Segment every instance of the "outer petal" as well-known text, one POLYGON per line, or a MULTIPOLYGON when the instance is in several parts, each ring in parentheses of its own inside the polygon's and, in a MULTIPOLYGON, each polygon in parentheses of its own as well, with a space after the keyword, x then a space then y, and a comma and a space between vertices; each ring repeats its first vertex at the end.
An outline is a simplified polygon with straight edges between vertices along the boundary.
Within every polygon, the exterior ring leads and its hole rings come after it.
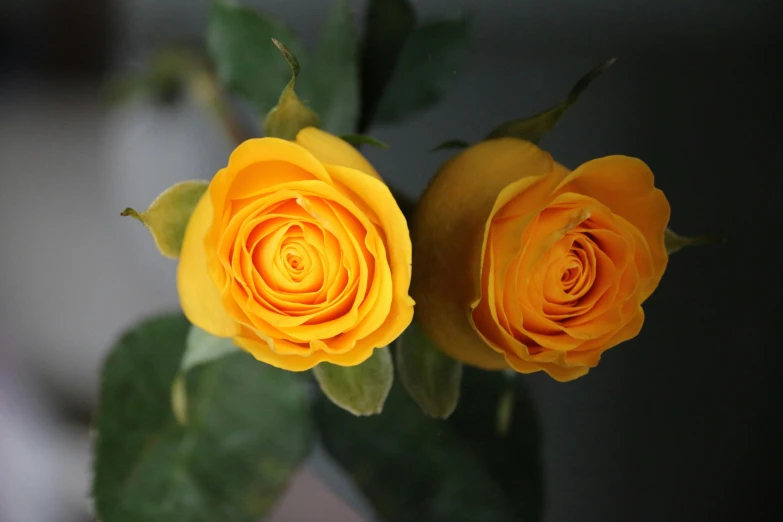
POLYGON ((299 131, 295 142, 305 148, 323 163, 343 166, 352 168, 381 179, 378 173, 357 149, 342 139, 314 127, 308 127, 299 131))
POLYGON ((193 324, 214 335, 222 337, 231 337, 237 334, 239 330, 238 325, 227 313, 222 303, 220 294, 208 272, 207 259, 204 243, 204 238, 212 222, 212 209, 208 192, 206 192, 197 205, 188 223, 181 252, 177 275, 177 284, 182 308, 186 316, 193 324))
POLYGON ((595 349, 584 352, 580 351, 574 351, 567 354, 566 360, 568 365, 583 365, 589 367, 595 367, 599 361, 603 352, 621 343, 631 339, 637 336, 642 328, 644 320, 644 313, 642 307, 637 307, 630 321, 609 339, 604 342, 601 346, 595 349))
POLYGON ((562 366, 555 363, 532 363, 509 355, 508 361, 511 367, 516 371, 522 373, 531 373, 543 370, 553 378, 559 382, 567 382, 583 376, 588 373, 590 367, 584 366, 562 366))
POLYGON ((648 297, 657 286, 667 265, 668 259, 664 242, 664 233, 670 217, 670 206, 663 192, 654 187, 654 176, 648 166, 639 159, 623 156, 610 156, 588 161, 573 171, 562 183, 559 192, 575 192, 592 197, 609 207, 613 212, 623 217, 639 230, 646 239, 653 265, 653 276, 643 288, 644 298, 648 297))
POLYGON ((268 342, 251 334, 235 337, 235 344, 244 349, 260 361, 288 371, 307 371, 323 361, 342 366, 354 366, 362 363, 371 356, 375 347, 369 342, 361 340, 348 352, 339 354, 331 353, 321 350, 317 350, 308 355, 296 355, 279 353, 271 349, 268 342))
POLYGON ((393 299, 389 317, 377 331, 369 335, 367 339, 373 339, 375 347, 385 346, 398 337, 412 321, 414 300, 408 295, 412 273, 412 248, 410 236, 405 218, 387 186, 381 181, 364 175, 356 169, 327 165, 327 170, 334 180, 340 183, 346 190, 350 191, 351 199, 361 207, 366 206, 373 214, 385 239, 388 262, 391 269, 393 299))
POLYGON ((423 328, 439 347, 453 357, 483 368, 495 369, 507 367, 504 357, 485 343, 471 323, 471 306, 480 296, 482 250, 488 221, 499 196, 506 187, 527 177, 543 175, 560 169, 548 154, 531 143, 516 139, 507 138, 483 142, 469 148, 444 165, 425 192, 417 208, 412 228, 414 269, 411 291, 418 304, 417 315, 423 328))
MULTIPOLYGON (((227 166, 219 171, 212 180, 209 190, 214 205, 215 215, 223 215, 223 207, 227 202, 229 191, 238 175, 245 170, 256 165, 270 162, 279 163, 287 163, 303 171, 311 173, 315 179, 319 179, 329 182, 329 177, 320 161, 305 149, 296 143, 276 138, 258 138, 247 140, 238 146, 231 154, 227 166)), ((270 182, 267 177, 260 175, 256 177, 258 185, 262 187, 270 182)))

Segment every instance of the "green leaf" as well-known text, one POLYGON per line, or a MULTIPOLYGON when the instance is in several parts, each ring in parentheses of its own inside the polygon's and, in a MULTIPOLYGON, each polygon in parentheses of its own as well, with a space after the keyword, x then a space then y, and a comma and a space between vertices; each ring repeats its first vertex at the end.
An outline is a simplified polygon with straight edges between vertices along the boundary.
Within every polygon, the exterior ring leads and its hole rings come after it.
POLYGON ((384 150, 388 149, 388 145, 373 137, 361 134, 346 134, 340 136, 340 138, 352 145, 357 146, 365 144, 373 146, 384 150))
POLYGON ((302 62, 305 55, 303 48, 296 38, 285 25, 269 19, 246 7, 234 5, 219 0, 214 2, 209 17, 207 32, 207 47, 221 81, 231 89, 248 100, 260 114, 265 114, 277 104, 280 94, 290 79, 290 71, 285 61, 280 59, 279 51, 272 43, 272 38, 284 42, 302 62))
POLYGON ((401 381, 411 396, 428 416, 444 419, 450 416, 456 407, 459 400, 462 371, 462 364, 441 352, 426 336, 414 320, 397 341, 396 356, 396 365, 401 381))
POLYGON ((281 42, 273 38, 272 41, 279 50, 291 68, 291 79, 282 92, 277 104, 267 115, 265 121, 265 135, 289 140, 293 140, 301 129, 312 126, 318 126, 320 117, 300 100, 295 91, 295 85, 300 72, 300 65, 295 55, 281 42))
POLYGON ((434 152, 435 151, 455 149, 463 149, 469 147, 470 143, 464 140, 458 139, 452 139, 443 142, 431 150, 434 152))
POLYGON ((510 382, 499 372, 486 372, 465 366, 463 378, 463 395, 458 408, 447 421, 427 418, 399 385, 393 386, 382 415, 360 419, 345 413, 323 399, 315 405, 315 416, 325 448, 353 479, 372 503, 380 518, 386 522, 407 522, 411 520, 434 522, 536 522, 541 520, 543 500, 542 475, 537 419, 528 393, 521 378, 510 382), (509 388, 513 396, 514 415, 510 419, 506 437, 499 436, 496 429, 497 403, 509 388))
POLYGON ((240 348, 236 346, 231 338, 221 338, 213 335, 193 325, 189 332, 186 341, 186 350, 182 358, 180 369, 180 373, 186 373, 195 366, 216 360, 228 355, 238 352, 240 348))
POLYGON ((410 114, 426 109, 440 100, 452 83, 462 64, 467 47, 469 22, 467 18, 431 22, 418 28, 412 33, 400 55, 398 63, 383 95, 374 119, 377 123, 389 123, 397 121, 410 114))
POLYGON ((347 0, 334 0, 333 9, 323 28, 321 38, 311 67, 313 91, 311 105, 320 118, 322 128, 333 134, 350 133, 356 129, 359 111, 358 47, 359 41, 355 22, 347 0))
POLYGON ((371 357, 359 365, 350 367, 345 367, 327 363, 321 363, 313 369, 313 373, 323 392, 333 403, 356 416, 373 415, 381 412, 393 381, 393 366, 388 347, 375 349, 371 357))
POLYGON ((362 46, 360 75, 361 83, 361 110, 358 131, 362 132, 367 129, 373 120, 378 105, 397 64, 399 56, 408 38, 416 25, 416 15, 413 7, 408 0, 371 0, 367 9, 365 25, 365 38, 362 46))
POLYGON ((564 101, 542 112, 531 117, 505 122, 490 133, 484 140, 505 137, 513 137, 533 142, 538 143, 543 136, 557 124, 560 118, 578 99, 581 94, 588 86, 594 80, 612 65, 617 59, 613 58, 601 64, 582 77, 572 89, 564 101))
POLYGON ((696 246, 720 243, 724 243, 726 239, 715 236, 700 236, 688 237, 680 236, 670 229, 666 228, 664 237, 666 249, 668 254, 672 254, 687 246, 696 246))
POLYGON ((308 421, 305 383, 296 375, 258 362, 243 352, 191 369, 184 382, 188 396, 188 425, 182 426, 174 418, 169 401, 172 382, 178 372, 190 325, 182 315, 176 314, 145 321, 124 335, 113 348, 103 367, 98 414, 94 422, 95 435, 93 493, 97 514, 102 522, 255 522, 270 512, 293 473, 310 451, 311 435, 308 421))
POLYGON ((182 425, 187 424, 188 420, 187 414, 188 404, 187 392, 185 386, 185 379, 187 372, 196 366, 216 360, 239 351, 231 338, 221 338, 213 335, 193 325, 188 333, 185 352, 181 360, 179 373, 172 386, 171 397, 172 410, 177 421, 182 425))
POLYGON ((179 257, 187 225, 196 206, 209 185, 208 181, 185 181, 176 184, 159 195, 146 211, 138 212, 132 208, 126 208, 120 215, 134 217, 143 223, 150 231, 156 244, 162 255, 172 258, 179 257))

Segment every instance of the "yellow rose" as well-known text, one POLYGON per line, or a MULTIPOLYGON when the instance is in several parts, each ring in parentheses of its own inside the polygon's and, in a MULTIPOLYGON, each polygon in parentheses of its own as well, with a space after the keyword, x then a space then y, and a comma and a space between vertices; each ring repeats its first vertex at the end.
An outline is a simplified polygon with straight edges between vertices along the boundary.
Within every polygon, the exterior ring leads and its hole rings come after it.
POLYGON ((415 267, 411 292, 417 303, 417 318, 432 340, 446 353, 469 364, 488 369, 512 368, 522 374, 543 370, 559 382, 578 378, 597 365, 603 351, 639 334, 644 316, 641 305, 657 287, 668 261, 663 235, 671 212, 664 194, 654 187, 653 172, 640 160, 623 156, 611 156, 587 162, 572 172, 553 161, 550 155, 529 142, 507 138, 478 143, 445 164, 426 191, 416 211, 412 227, 415 267))
POLYGON ((178 288, 183 311, 192 323, 217 336, 234 338, 235 343, 262 361, 287 370, 303 371, 325 361, 344 366, 357 365, 371 356, 374 348, 386 346, 408 326, 412 318, 414 304, 408 293, 411 276, 411 244, 406 221, 390 192, 371 165, 356 149, 337 137, 311 127, 299 132, 294 142, 273 138, 252 139, 240 144, 231 155, 227 167, 218 171, 188 223, 178 269, 178 288))

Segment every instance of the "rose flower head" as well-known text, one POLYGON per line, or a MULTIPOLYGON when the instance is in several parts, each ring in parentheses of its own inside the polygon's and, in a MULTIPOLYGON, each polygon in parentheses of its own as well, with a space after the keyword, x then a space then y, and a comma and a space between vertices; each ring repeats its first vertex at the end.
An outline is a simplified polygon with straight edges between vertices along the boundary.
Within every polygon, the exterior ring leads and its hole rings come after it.
POLYGON ((184 238, 178 270, 178 287, 182 308, 191 323, 219 337, 229 337, 261 361, 292 371, 306 370, 324 361, 344 366, 357 365, 371 356, 374 348, 386 346, 406 328, 413 317, 413 302, 408 293, 411 276, 411 245, 406 220, 385 184, 364 157, 348 143, 312 126, 299 131, 294 142, 271 137, 247 140, 233 151, 226 167, 216 173, 189 221, 184 238))
POLYGON ((543 370, 560 382, 578 378, 597 365, 604 351, 639 334, 644 318, 641 304, 654 292, 668 263, 664 235, 671 209, 663 193, 655 188, 652 171, 640 160, 624 156, 610 156, 590 161, 570 171, 532 143, 514 138, 500 138, 476 144, 444 164, 418 204, 412 228, 415 267, 411 292, 417 303, 417 318, 431 339, 448 354, 467 363, 487 369, 511 368, 524 374, 543 370))

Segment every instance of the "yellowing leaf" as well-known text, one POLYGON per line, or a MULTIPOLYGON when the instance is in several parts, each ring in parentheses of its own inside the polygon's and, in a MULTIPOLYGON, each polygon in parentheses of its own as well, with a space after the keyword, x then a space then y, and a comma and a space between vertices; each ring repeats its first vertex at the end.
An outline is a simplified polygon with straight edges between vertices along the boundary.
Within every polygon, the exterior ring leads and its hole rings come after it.
POLYGON ((146 211, 139 212, 129 207, 120 215, 134 217, 140 221, 151 231, 154 240, 161 253, 166 257, 175 258, 179 257, 186 228, 191 215, 197 204, 209 185, 208 181, 184 181, 171 187, 158 196, 146 211))

